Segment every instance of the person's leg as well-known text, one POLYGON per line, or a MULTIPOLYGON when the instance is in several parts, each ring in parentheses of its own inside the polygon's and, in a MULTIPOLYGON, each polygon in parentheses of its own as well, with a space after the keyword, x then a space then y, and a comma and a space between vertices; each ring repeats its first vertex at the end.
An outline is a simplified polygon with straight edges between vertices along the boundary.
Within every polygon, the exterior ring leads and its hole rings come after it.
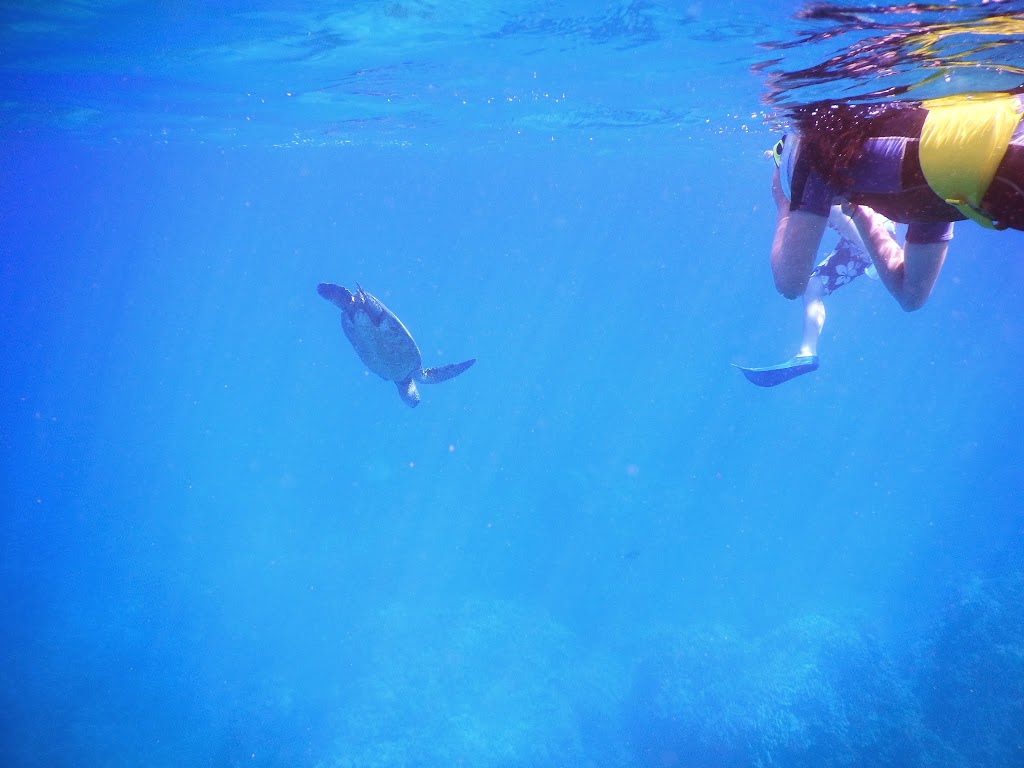
POLYGON ((809 281, 803 297, 804 305, 803 330, 802 342, 797 356, 803 357, 817 355, 817 344, 822 330, 826 315, 823 299, 825 292, 823 283, 818 275, 813 275, 809 281))
POLYGON ((818 338, 824 323, 825 313, 823 298, 828 293, 823 277, 813 272, 804 293, 804 309, 803 338, 799 353, 789 360, 781 364, 765 367, 747 367, 734 364, 752 384, 763 387, 772 387, 796 377, 818 369, 818 360, 816 350, 818 338))
POLYGON ((799 356, 813 356, 817 354, 817 344, 822 330, 826 315, 823 299, 839 288, 851 282, 864 273, 870 265, 870 259, 849 240, 842 238, 835 247, 814 269, 803 298, 804 302, 803 333, 799 356))
POLYGON ((840 287, 859 277, 871 264, 870 259, 854 243, 842 236, 835 249, 826 256, 813 270, 804 293, 803 329, 800 350, 796 356, 781 364, 765 367, 747 367, 734 364, 750 382, 762 387, 772 387, 818 368, 817 345, 823 326, 826 314, 823 299, 840 287))

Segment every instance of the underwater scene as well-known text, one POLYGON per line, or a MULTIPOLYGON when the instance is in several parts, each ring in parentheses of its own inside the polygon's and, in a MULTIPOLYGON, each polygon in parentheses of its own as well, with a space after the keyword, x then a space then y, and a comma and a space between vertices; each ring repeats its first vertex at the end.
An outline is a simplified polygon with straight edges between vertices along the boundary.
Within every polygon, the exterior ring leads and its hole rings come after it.
POLYGON ((10 768, 386 768, 832 768, 853 766, 1008 768, 1024 765, 1024 238, 1015 222, 1024 136, 1024 3, 1014 0, 885 5, 756 0, 510 0, 221 0, 7 2, 0 16, 0 717, 0 765, 10 768), (804 203, 821 115, 887 115, 894 104, 925 121, 900 147, 918 151, 928 200, 950 214, 928 229, 853 191, 816 213, 804 203), (1010 116, 977 196, 937 188, 968 165, 958 149, 925 136, 947 103, 981 106, 1010 116))

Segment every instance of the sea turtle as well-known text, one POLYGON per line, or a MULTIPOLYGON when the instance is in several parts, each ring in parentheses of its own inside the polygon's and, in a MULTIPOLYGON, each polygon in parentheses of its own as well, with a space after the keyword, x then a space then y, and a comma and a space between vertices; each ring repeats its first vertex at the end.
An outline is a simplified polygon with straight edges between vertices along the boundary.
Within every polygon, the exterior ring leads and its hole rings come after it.
POLYGON ((475 363, 475 359, 428 369, 423 369, 420 350, 402 322, 375 297, 358 285, 355 293, 335 284, 322 283, 317 286, 318 294, 342 309, 341 322, 344 333, 360 359, 369 370, 386 380, 395 382, 401 399, 411 407, 417 406, 421 400, 415 382, 433 383, 445 381, 459 375, 475 363))

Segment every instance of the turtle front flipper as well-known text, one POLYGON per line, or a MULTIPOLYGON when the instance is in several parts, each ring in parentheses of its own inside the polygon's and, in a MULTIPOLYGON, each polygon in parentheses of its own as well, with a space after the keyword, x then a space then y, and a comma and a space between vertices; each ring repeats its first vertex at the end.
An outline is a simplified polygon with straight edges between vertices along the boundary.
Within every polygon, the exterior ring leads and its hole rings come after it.
POLYGON ((329 283, 320 283, 317 287, 317 291, 320 296, 331 302, 344 311, 351 311, 353 300, 353 294, 344 287, 329 283))
POLYGON ((453 378, 459 375, 473 365, 476 361, 476 358, 456 364, 452 364, 425 369, 419 372, 416 378, 420 381, 426 383, 439 383, 453 378))
POLYGON ((410 407, 415 408, 420 402, 420 396, 417 389, 416 384, 411 376, 401 381, 395 382, 400 398, 410 407))

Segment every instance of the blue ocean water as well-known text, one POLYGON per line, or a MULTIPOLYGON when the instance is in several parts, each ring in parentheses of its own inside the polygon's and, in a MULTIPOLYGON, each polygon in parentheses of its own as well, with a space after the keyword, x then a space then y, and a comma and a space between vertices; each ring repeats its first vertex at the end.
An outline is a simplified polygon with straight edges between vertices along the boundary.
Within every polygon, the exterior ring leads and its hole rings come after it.
POLYGON ((797 33, 796 3, 642 3, 226 2, 211 4, 78 1, 10 4, 2 21, 0 156, 0 393, 4 513, 0 525, 0 763, 6 766, 938 766, 1020 766, 1024 760, 1024 482, 1021 236, 960 225, 938 286, 924 310, 906 315, 878 284, 863 278, 829 298, 819 371, 768 391, 751 387, 731 365, 777 363, 797 351, 801 308, 775 294, 767 261, 774 221, 765 151, 778 135, 751 66, 767 57, 757 43, 797 33), (395 311, 419 341, 426 366, 478 359, 454 381, 420 387, 424 402, 413 411, 362 365, 341 333, 338 311, 315 293, 320 281, 362 285, 395 311))

